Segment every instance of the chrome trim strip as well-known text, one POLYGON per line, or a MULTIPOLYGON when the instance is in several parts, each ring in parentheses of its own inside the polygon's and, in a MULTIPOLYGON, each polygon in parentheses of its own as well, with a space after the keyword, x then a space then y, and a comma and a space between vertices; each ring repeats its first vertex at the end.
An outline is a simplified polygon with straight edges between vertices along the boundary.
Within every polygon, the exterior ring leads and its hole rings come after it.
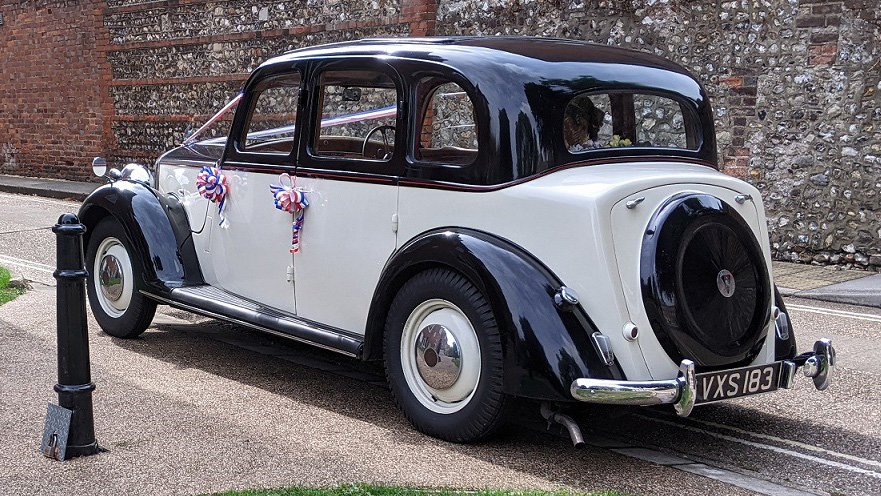
POLYGON ((789 389, 793 387, 795 373, 798 367, 796 363, 789 360, 783 360, 781 368, 779 386, 780 388, 789 389))
MULTIPOLYGON (((333 351, 349 357, 357 358, 357 355, 346 351, 302 338, 235 318, 220 314, 156 295, 143 290, 138 291, 145 296, 162 303, 208 317, 217 319, 252 328, 259 331, 300 342, 331 351, 333 351)), ((319 332, 332 332, 325 329, 307 325, 297 320, 296 324, 319 332)))
POLYGON ((591 334, 591 340, 594 346, 594 348, 597 354, 604 363, 609 366, 613 365, 615 358, 610 339, 598 331, 591 334))

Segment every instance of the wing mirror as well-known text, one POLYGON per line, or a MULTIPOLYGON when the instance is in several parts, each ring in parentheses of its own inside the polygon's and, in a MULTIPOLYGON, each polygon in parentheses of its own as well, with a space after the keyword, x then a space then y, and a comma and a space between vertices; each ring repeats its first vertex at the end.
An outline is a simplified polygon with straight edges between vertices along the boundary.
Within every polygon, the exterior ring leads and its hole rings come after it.
POLYGON ((114 180, 118 180, 121 174, 117 169, 108 169, 106 160, 102 157, 95 157, 92 162, 92 166, 93 172, 97 177, 106 177, 112 181, 114 180))

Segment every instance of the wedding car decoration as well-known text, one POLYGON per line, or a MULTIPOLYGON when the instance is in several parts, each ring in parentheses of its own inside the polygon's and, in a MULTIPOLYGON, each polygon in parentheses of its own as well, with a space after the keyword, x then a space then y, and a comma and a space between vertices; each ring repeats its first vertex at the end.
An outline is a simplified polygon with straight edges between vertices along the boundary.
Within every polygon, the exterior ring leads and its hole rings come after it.
POLYGON ((302 230, 305 213, 305 210, 309 205, 304 191, 297 190, 290 175, 285 173, 280 175, 278 184, 270 185, 270 190, 273 196, 273 200, 276 208, 282 211, 293 214, 294 218, 292 225, 292 237, 290 253, 294 254, 298 252, 300 247, 299 238, 300 231, 302 230))
POLYGON ((686 69, 654 55, 574 41, 533 38, 459 38, 364 40, 295 50, 272 58, 255 69, 235 98, 181 145, 160 156, 152 174, 137 164, 106 175, 111 181, 87 197, 79 213, 86 230, 89 302, 99 326, 112 337, 131 338, 146 332, 144 347, 152 343, 149 328, 157 305, 168 305, 327 349, 355 359, 382 361, 394 400, 416 429, 448 441, 469 442, 488 436, 504 423, 508 411, 523 397, 541 404, 538 414, 566 426, 576 444, 583 442, 579 427, 566 412, 585 404, 666 405, 682 417, 707 403, 797 387, 798 370, 820 391, 830 385, 836 354, 829 339, 820 339, 799 351, 785 304, 774 286, 765 213, 759 190, 719 171, 713 115, 706 90, 686 69), (309 209, 308 244, 299 249, 305 210, 309 209), (233 197, 226 176, 236 177, 233 197))
POLYGON ((204 166, 200 170, 196 178, 196 184, 199 194, 211 202, 218 204, 218 208, 219 226, 224 228, 228 227, 228 222, 224 214, 229 187, 228 181, 226 177, 218 168, 214 167, 204 166))

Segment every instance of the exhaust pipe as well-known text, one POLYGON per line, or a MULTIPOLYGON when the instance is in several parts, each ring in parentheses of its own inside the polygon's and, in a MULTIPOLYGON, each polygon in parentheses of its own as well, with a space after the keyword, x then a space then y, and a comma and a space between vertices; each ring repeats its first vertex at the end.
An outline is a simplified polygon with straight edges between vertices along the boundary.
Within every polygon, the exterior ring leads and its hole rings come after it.
POLYGON ((553 411, 549 403, 542 403, 540 411, 543 418, 548 421, 549 427, 551 423, 557 423, 565 427, 569 434, 574 447, 577 449, 583 448, 585 444, 581 430, 577 423, 570 416, 553 411))

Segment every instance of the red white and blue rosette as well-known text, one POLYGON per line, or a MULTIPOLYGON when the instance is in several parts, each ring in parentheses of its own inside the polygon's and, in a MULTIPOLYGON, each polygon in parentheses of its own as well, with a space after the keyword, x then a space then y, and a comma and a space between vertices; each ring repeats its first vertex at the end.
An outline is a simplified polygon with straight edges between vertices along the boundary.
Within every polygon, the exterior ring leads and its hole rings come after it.
POLYGON ((227 228, 229 224, 224 214, 226 202, 229 192, 229 186, 227 178, 217 167, 203 166, 197 176, 196 183, 199 194, 213 203, 219 203, 218 210, 219 224, 221 228, 227 228))
POLYGON ((299 238, 303 225, 305 210, 309 205, 308 201, 306 197, 306 192, 295 187, 294 181, 289 174, 281 174, 279 180, 278 184, 270 185, 270 190, 273 196, 273 200, 276 208, 282 211, 291 213, 295 216, 292 225, 292 239, 290 251, 293 254, 298 253, 300 246, 300 242, 299 238), (284 184, 286 178, 288 185, 284 184))

